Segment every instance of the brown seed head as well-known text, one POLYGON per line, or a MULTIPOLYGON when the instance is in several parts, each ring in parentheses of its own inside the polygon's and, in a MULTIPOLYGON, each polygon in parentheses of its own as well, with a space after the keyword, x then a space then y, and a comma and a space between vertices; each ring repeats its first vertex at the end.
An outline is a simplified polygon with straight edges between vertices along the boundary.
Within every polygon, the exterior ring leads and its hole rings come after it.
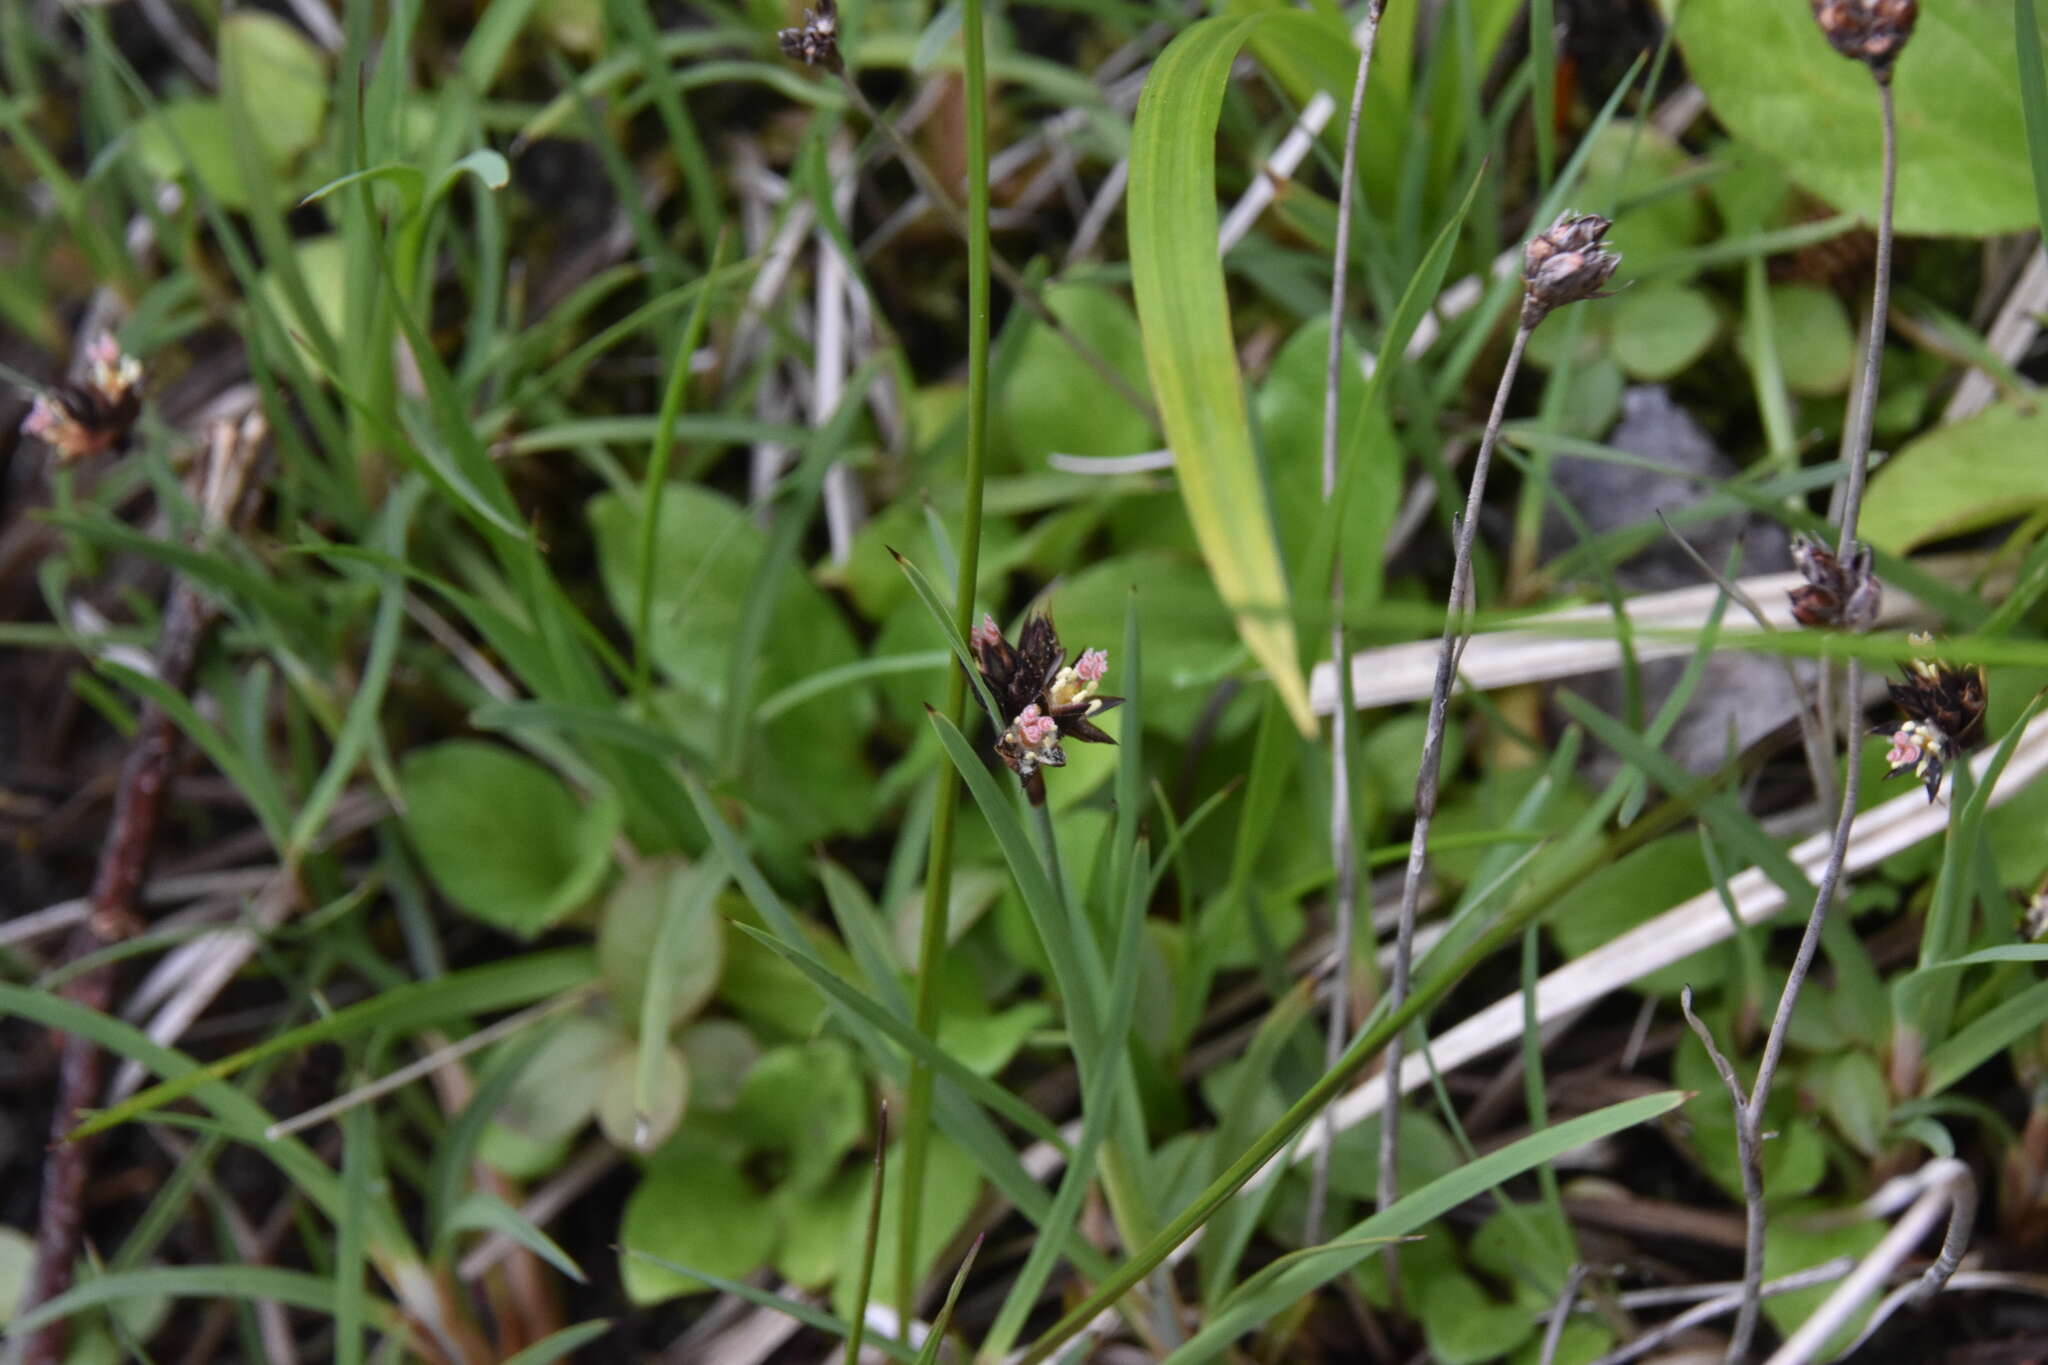
POLYGON ((1555 307, 1599 296, 1618 265, 1620 257, 1601 243, 1612 222, 1602 216, 1565 213, 1547 230, 1531 238, 1525 247, 1524 273, 1526 292, 1524 319, 1531 326, 1555 307))
POLYGON ((1839 626, 1860 632, 1875 623, 1882 604, 1882 584, 1873 571, 1870 548, 1856 543, 1846 559, 1840 559, 1823 544, 1797 534, 1791 545, 1792 559, 1806 581, 1788 593, 1796 621, 1805 626, 1839 626))
POLYGON ((1894 64, 1911 36, 1917 19, 1917 0, 1810 0, 1815 20, 1826 38, 1841 55, 1865 63, 1879 83, 1889 83, 1894 64))
POLYGON ((821 66, 836 75, 844 69, 837 45, 837 25, 836 0, 821 0, 815 8, 805 10, 802 27, 779 30, 778 38, 781 49, 786 56, 809 65, 821 66))

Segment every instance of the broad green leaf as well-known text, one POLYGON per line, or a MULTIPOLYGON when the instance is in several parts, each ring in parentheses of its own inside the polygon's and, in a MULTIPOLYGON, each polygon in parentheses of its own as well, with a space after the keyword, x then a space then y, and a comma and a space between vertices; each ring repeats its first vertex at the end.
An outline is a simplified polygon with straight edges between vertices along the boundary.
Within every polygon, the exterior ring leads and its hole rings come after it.
POLYGON ((2031 513, 2048 502, 2048 463, 2037 457, 2048 439, 2048 408, 2003 401, 1966 420, 1936 430, 1904 447, 1872 475, 1859 529, 1877 549, 1903 553, 1934 539, 1961 534, 2031 513))
MULTIPOLYGON (((1549 918, 1546 926, 1564 955, 1575 960, 1712 885, 1700 840, 1691 833, 1663 837, 1631 852, 1588 877, 1563 909, 1549 918)), ((1702 992, 1720 983, 1727 974, 1728 955, 1724 945, 1704 950, 1638 980, 1636 989, 1673 997, 1687 984, 1702 992)))
MULTIPOLYGON (((1866 67, 1837 55, 1822 37, 1807 5, 1793 0, 1662 0, 1667 14, 1676 11, 1678 37, 1689 75, 1699 84, 1716 116, 1732 133, 1779 159, 1791 176, 1835 205, 1874 222, 1880 196, 1881 162, 1877 90, 1866 67)), ((2010 14, 1993 0, 1922 5, 1915 32, 1895 71, 1900 157, 1896 214, 1897 231, 1911 235, 1983 235, 2039 228, 2033 187, 2018 158, 2026 143, 2010 14)))
POLYGON ((843 1156, 865 1135, 869 1102, 854 1054, 845 1044, 830 1038, 779 1048, 764 1054, 748 1074, 730 1118, 732 1129, 757 1151, 778 1153, 787 1163, 786 1182, 801 1188, 818 1188, 832 1174, 843 1156))
MULTIPOLYGON (((506 1129, 534 1144, 555 1144, 579 1131, 594 1112, 603 1091, 607 1067, 613 1057, 630 1050, 630 1041, 614 1024, 589 1015, 575 1015, 556 1023, 536 1054, 526 1064, 492 1119, 492 1128, 506 1129)), ((519 1048, 522 1041, 515 1038, 502 1046, 519 1048)))
POLYGON ((245 7, 228 14, 221 23, 219 43, 223 68, 231 68, 249 108, 258 115, 254 126, 273 164, 281 167, 317 141, 327 110, 330 84, 325 55, 298 28, 273 14, 245 7))
MULTIPOLYGON (((1769 288, 1767 305, 1780 372, 1786 387, 1794 393, 1812 396, 1838 395, 1847 388, 1856 360, 1856 333, 1841 299, 1831 291, 1814 284, 1792 283, 1769 288)), ((1753 350, 1748 334, 1738 336, 1738 350, 1747 358, 1753 350)))
POLYGON ((694 870, 677 858, 648 859, 632 868, 605 899, 597 937, 598 959, 610 999, 622 1018, 639 1027, 660 950, 660 974, 666 998, 662 1024, 669 1028, 695 1016, 715 993, 724 962, 726 926, 713 897, 691 894, 694 870))
POLYGON ((711 1285, 645 1259, 654 1257, 731 1278, 745 1278, 768 1261, 781 1232, 773 1204, 754 1191, 742 1170, 716 1143, 686 1127, 652 1158, 642 1179, 628 1200, 621 1230, 621 1274, 626 1293, 635 1304, 645 1305, 681 1295, 709 1292, 711 1285))
POLYGON ((691 1083, 690 1106, 697 1112, 728 1113, 736 1102, 743 1082, 761 1055, 761 1047, 745 1026, 727 1019, 716 1018, 699 1021, 685 1031, 680 1041, 691 1083))
POLYGON ((25 1294, 29 1278, 37 1259, 36 1244, 31 1236, 12 1227, 0 1226, 0 1326, 12 1320, 25 1294))
POLYGON ((1288 604, 1287 582, 1253 453, 1217 240, 1215 134, 1232 64, 1254 27, 1263 22, 1314 24, 1292 13, 1233 20, 1202 19, 1178 35, 1154 65, 1141 95, 1132 135, 1129 213, 1133 283, 1148 368, 1184 502, 1219 594, 1236 615, 1238 632, 1277 690, 1303 735, 1316 733, 1288 604))
MULTIPOLYGON (((1040 471, 1049 454, 1118 455, 1155 448, 1158 439, 1149 422, 1060 337, 1044 324, 1034 324, 1018 344, 1015 358, 1006 365, 995 428, 1015 462, 1028 473, 1040 471)), ((1120 298, 1097 285, 1061 284, 1046 291, 1046 304, 1069 330, 1088 343, 1141 393, 1146 380, 1138 324, 1120 298)))
POLYGON ((1853 1049, 1816 1063, 1810 1087, 1818 1095, 1823 1109, 1842 1136, 1866 1156, 1875 1156, 1884 1138, 1890 1111, 1890 1099, 1883 1071, 1870 1053, 1853 1049))
MULTIPOLYGON (((1328 318, 1320 318, 1299 327, 1276 356, 1255 401, 1267 485, 1288 564, 1303 564, 1322 515, 1321 449, 1328 338, 1328 318)), ((1344 501, 1337 541, 1342 554, 1348 600, 1367 603, 1378 595, 1384 545, 1399 503, 1401 483, 1400 449, 1382 406, 1367 412, 1368 383, 1360 369, 1357 347, 1346 337, 1341 364, 1340 379, 1340 466, 1357 463, 1353 486, 1344 501)), ((1153 611, 1148 585, 1146 614, 1153 611)))
POLYGON ((613 1053, 605 1064, 596 1110, 599 1126, 613 1145, 629 1151, 648 1152, 660 1146, 675 1132, 688 1106, 690 1077, 685 1055, 678 1046, 642 1037, 628 1048, 613 1053))
POLYGON ((193 97, 166 101, 135 129, 134 154, 146 172, 165 181, 189 174, 203 191, 227 210, 247 209, 248 191, 235 158, 228 119, 218 100, 193 97))
POLYGON ((1671 379, 1689 367, 1712 343, 1720 327, 1719 313, 1704 292, 1686 286, 1652 283, 1623 292, 1614 300, 1611 320, 1613 355, 1620 367, 1633 379, 1656 382, 1671 379))
MULTIPOLYGON (((328 234, 296 242, 292 248, 298 271, 319 320, 332 334, 341 332, 347 306, 346 249, 342 236, 328 234)), ((281 317, 294 317, 293 303, 279 268, 273 267, 265 270, 260 283, 270 307, 281 317)), ((291 339, 306 364, 313 365, 317 359, 307 340, 295 330, 291 339)))
POLYGON ((1441 1365, 1476 1365, 1496 1359, 1516 1348, 1539 1330, 1529 1313, 1518 1305, 1494 1301, 1468 1277, 1453 1274, 1436 1278, 1427 1287, 1416 1309, 1421 1316, 1431 1360, 1441 1365))
MULTIPOLYGON (((723 727, 734 654, 756 577, 769 561, 766 536, 735 502, 705 487, 672 483, 661 490, 653 535, 649 656, 673 687, 654 695, 660 722, 702 753, 726 752, 730 740, 723 727)), ((787 840, 800 843, 866 826, 874 785, 860 746, 876 712, 871 688, 851 683, 792 706, 754 731, 739 792, 758 810, 776 821, 787 840)), ((773 600, 772 620, 758 652, 753 680, 756 696, 769 697, 820 672, 855 664, 861 654, 837 608, 791 564, 783 563, 773 600)), ((628 623, 638 619, 643 511, 638 500, 607 493, 591 501, 586 512, 597 539, 602 582, 616 617, 628 623)))
POLYGON ((457 739, 412 752, 400 767, 405 830, 439 889, 469 914, 500 928, 529 938, 555 923, 589 897, 610 866, 612 840, 620 827, 621 811, 609 794, 582 806, 560 778, 538 763, 500 745, 457 739))
POLYGON ((2018 79, 2029 151, 2033 185, 2037 202, 2040 230, 2048 241, 2048 62, 2044 62, 2043 43, 2034 0, 2014 0, 2013 23, 2018 79))

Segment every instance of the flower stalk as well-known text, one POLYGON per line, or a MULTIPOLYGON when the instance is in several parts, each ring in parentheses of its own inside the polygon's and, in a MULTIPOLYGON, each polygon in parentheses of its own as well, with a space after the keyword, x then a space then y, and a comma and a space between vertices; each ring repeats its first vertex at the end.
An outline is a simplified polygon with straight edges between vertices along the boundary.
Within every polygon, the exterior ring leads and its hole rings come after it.
MULTIPOLYGON (((1325 1069, 1333 1067, 1342 1055, 1350 1027, 1350 990, 1359 879, 1359 870, 1351 807, 1350 729, 1353 721, 1348 649, 1344 624, 1344 583, 1341 552, 1332 558, 1329 584, 1331 657, 1338 693, 1331 726, 1330 844, 1334 872, 1332 955, 1334 963, 1326 1036, 1325 1069)), ((1339 469, 1338 435, 1342 381, 1343 324, 1348 282, 1349 253, 1361 113, 1384 0, 1373 0, 1367 12, 1347 120, 1341 168, 1326 363, 1321 455, 1321 495, 1326 508, 1336 494, 1339 469)), ((1303 1241, 1310 1246, 1320 1241, 1328 1191, 1329 1167, 1336 1135, 1333 1118, 1326 1117, 1326 1141, 1314 1159, 1303 1241)))
MULTIPOLYGON (((1836 51, 1869 67, 1878 96, 1882 133, 1882 184, 1871 314, 1860 373, 1845 426, 1842 451, 1847 470, 1838 501, 1838 538, 1833 554, 1809 542, 1795 542, 1794 559, 1808 582, 1792 593, 1794 612, 1803 624, 1862 630, 1875 619, 1880 589, 1856 533, 1867 475, 1889 305, 1898 150, 1891 72, 1918 18, 1916 0, 1811 0, 1816 23, 1836 51)), ((1735 1075, 1688 1010, 1688 1019, 1706 1043, 1734 1103, 1745 1207, 1745 1264, 1742 1293, 1724 1359, 1731 1365, 1747 1360, 1760 1312, 1766 1224, 1762 1170, 1763 1118, 1796 1005, 1810 971, 1840 879, 1860 795, 1859 728, 1855 722, 1862 681, 1859 661, 1850 660, 1843 697, 1851 721, 1845 728, 1845 769, 1837 821, 1813 905, 1768 1034, 1753 1086, 1746 1097, 1735 1075)), ((1930 801, 1938 787, 1943 761, 1942 734, 1914 728, 1912 715, 1893 736, 1892 772, 1913 771, 1928 783, 1930 801)), ((1823 726, 1832 727, 1832 707, 1822 702, 1823 726)), ((1915 688, 1915 675, 1908 669, 1908 689, 1915 688)))
MULTIPOLYGON (((1388 992, 1389 1003, 1398 1013, 1409 994, 1415 927, 1428 851, 1428 837, 1436 811, 1449 698, 1460 657, 1470 634, 1473 546, 1490 466, 1505 414, 1506 405, 1531 335, 1552 310, 1601 295, 1619 263, 1619 256, 1601 244, 1612 223, 1602 216, 1566 214, 1530 240, 1524 250, 1525 301, 1479 449, 1474 459, 1465 509, 1455 528, 1453 576, 1427 716, 1424 743, 1416 779, 1413 826, 1405 869, 1388 992)), ((1398 1199, 1398 1121, 1403 1035, 1397 1031, 1389 1040, 1384 1068, 1388 1096, 1381 1112, 1377 1195, 1381 1209, 1398 1199)))

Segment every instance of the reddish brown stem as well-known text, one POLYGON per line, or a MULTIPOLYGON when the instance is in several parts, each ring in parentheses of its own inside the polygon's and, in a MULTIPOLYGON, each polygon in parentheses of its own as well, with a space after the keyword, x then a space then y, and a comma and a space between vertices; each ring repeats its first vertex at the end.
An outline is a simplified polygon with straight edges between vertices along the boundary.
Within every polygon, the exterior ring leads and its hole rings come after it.
MULTIPOLYGON (((179 733, 168 716, 152 705, 145 712, 133 747, 124 762, 108 832, 98 862, 87 915, 67 944, 65 960, 73 963, 121 942, 140 928, 135 908, 179 746, 179 733)), ((23 1309, 45 1302, 68 1290, 82 1242, 85 1192, 90 1177, 93 1143, 66 1139, 79 1112, 94 1106, 102 1087, 104 1053, 83 1035, 58 1035, 61 1053, 57 1099, 51 1121, 51 1145, 44 1164, 38 1231, 38 1257, 23 1309)), ((174 588, 161 639, 156 676, 168 686, 183 691, 213 613, 195 592, 181 584, 174 588)), ((78 974, 61 989, 66 998, 96 1012, 108 1012, 116 979, 113 964, 107 963, 78 974)), ((59 1365, 67 1345, 68 1323, 59 1318, 33 1334, 24 1348, 23 1365, 59 1365)))

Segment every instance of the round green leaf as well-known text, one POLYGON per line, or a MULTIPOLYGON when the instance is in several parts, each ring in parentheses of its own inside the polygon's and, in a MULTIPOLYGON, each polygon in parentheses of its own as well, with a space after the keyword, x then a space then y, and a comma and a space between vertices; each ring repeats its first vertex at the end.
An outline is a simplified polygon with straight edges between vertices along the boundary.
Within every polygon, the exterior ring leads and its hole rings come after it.
POLYGON ((754 1148, 782 1154, 788 1161, 787 1184, 814 1189, 832 1173, 842 1157, 866 1133, 867 1097, 858 1066, 848 1047, 834 1040, 826 1040, 779 1048, 764 1055, 748 1075, 731 1116, 732 1129, 754 1148))
POLYGON ((677 925, 667 1022, 672 1026, 696 1015, 714 994, 724 962, 725 928, 714 898, 689 897, 691 866, 676 857, 645 861, 632 868, 606 898, 597 938, 598 960, 612 1003, 630 1027, 637 1029, 665 917, 672 914, 688 916, 687 923, 677 925))
MULTIPOLYGON (((1688 69, 1720 121, 1740 138, 1781 162, 1793 178, 1838 207, 1875 221, 1880 199, 1881 149, 1877 91, 1867 68, 1832 51, 1801 0, 1663 0, 1666 12, 1678 11, 1677 35, 1688 69)), ((1894 72, 1900 155, 1896 223, 1902 234, 1985 235, 2033 228, 2037 210, 2024 155, 2026 144, 2013 48, 2012 7, 1992 0, 1922 5, 1915 33, 1894 72)))
POLYGON ((219 40, 223 72, 239 91, 252 125, 274 165, 282 166, 317 141, 327 110, 330 83, 325 55, 292 24, 255 8, 236 9, 222 21, 219 40))
MULTIPOLYGON (((1130 406, 1092 364, 1080 357, 1066 340, 1041 323, 1032 326, 1021 342, 999 397, 1001 419, 997 425, 1018 465, 1030 472, 1041 471, 1049 454, 1116 455, 1156 448, 1160 439, 1148 420, 1130 406)), ((1095 349, 1140 394, 1146 391, 1146 375, 1137 322, 1128 306, 1116 294, 1092 285, 1062 284, 1047 291, 1047 304, 1068 330, 1095 349)))
POLYGON ((1719 316, 1712 302, 1703 292, 1689 287, 1652 285, 1624 291, 1613 301, 1612 354, 1623 370, 1634 379, 1657 382, 1669 379, 1685 370, 1711 345, 1719 327, 1719 316))
MULTIPOLYGON (((1572 958, 1580 957, 1713 884, 1698 837, 1685 833, 1655 840, 1591 875, 1580 884, 1569 905, 1547 921, 1560 950, 1572 958)), ((1642 978, 1636 988, 1655 994, 1674 994, 1688 984, 1701 991, 1719 983, 1726 973, 1727 953, 1724 947, 1710 948, 1642 978)))
POLYGON ((5 1324, 13 1318, 26 1291, 28 1280, 36 1261, 36 1244, 33 1238, 12 1227, 0 1226, 0 1324, 5 1324))
MULTIPOLYGON (((1837 295, 1815 284, 1797 283, 1773 287, 1770 294, 1771 321, 1776 333, 1776 347, 1785 384, 1793 393, 1820 396, 1842 393, 1848 386, 1856 360, 1856 335, 1846 310, 1837 295)), ((1749 349, 1746 330, 1738 335, 1738 347, 1746 357, 1749 349)))
POLYGON ((1477 1365, 1494 1360, 1519 1346, 1536 1332, 1536 1325, 1525 1308, 1493 1302, 1473 1281, 1459 1274, 1434 1279, 1426 1288, 1419 1306, 1431 1359, 1441 1365, 1477 1365))
POLYGON ((250 200, 236 159, 228 121, 218 101, 205 98, 186 98, 165 102, 136 129, 134 147, 139 163, 152 175, 165 181, 190 175, 200 189, 226 209, 245 210, 250 200))
POLYGON ((1862 535, 1879 548, 1901 554, 1934 539, 1963 533, 2028 514, 2048 501, 2048 462, 2039 457, 2048 439, 2048 408, 2007 403, 1996 404, 1973 418, 1934 431, 1903 448, 1872 474, 1860 526, 1862 535))
POLYGON ((605 1070, 613 1056, 630 1050, 631 1043, 614 1024, 592 1016, 578 1014, 562 1020, 528 1062, 493 1117, 493 1122, 535 1143, 550 1144, 573 1135, 581 1129, 596 1108, 605 1085, 605 1070))
POLYGON ((744 1278, 767 1262, 780 1236, 775 1206, 752 1189, 739 1167, 710 1140, 684 1129, 656 1155, 627 1204, 621 1231, 621 1277, 629 1299, 641 1306, 681 1295, 708 1292, 708 1285, 647 1257, 732 1279, 744 1278))
POLYGON ((1874 1156, 1882 1142, 1890 1116, 1890 1094, 1883 1072, 1874 1058, 1865 1051, 1848 1051, 1816 1066, 1813 1083, 1825 1111, 1843 1137, 1866 1156, 1874 1156))
POLYGON ((728 1113, 736 1103, 743 1083, 761 1055, 761 1047, 744 1025, 725 1019, 706 1019, 691 1026, 682 1036, 681 1045, 692 1085, 691 1104, 697 1112, 728 1113))
POLYGON ((597 1120, 608 1139, 616 1146, 629 1151, 648 1151, 663 1144, 675 1132, 687 1108, 690 1080, 684 1055, 678 1048, 664 1044, 648 1106, 644 1112, 636 1105, 636 1085, 639 1049, 649 1045, 644 1041, 616 1052, 606 1061, 597 1104, 597 1120))
MULTIPOLYGON (((672 484, 658 499, 649 648, 654 663, 675 686, 656 696, 660 716, 686 743, 711 753, 723 750, 732 719, 726 709, 733 653, 753 601, 753 586, 767 559, 767 540, 745 511, 729 499, 699 486, 672 484)), ((755 729, 745 753, 742 792, 749 803, 776 821, 786 841, 796 844, 867 826, 874 789, 862 746, 875 712, 871 688, 854 685, 827 691, 755 729)), ((802 679, 857 660, 861 654, 838 610, 795 564, 785 564, 754 667, 751 698, 755 703, 802 679)), ((639 502, 608 493, 590 502, 587 513, 597 537, 601 575, 613 611, 622 622, 637 620, 641 522, 639 502)))
POLYGON ((610 866, 611 844, 621 822, 619 804, 607 794, 582 807, 562 780, 545 767, 502 746, 476 741, 450 741, 412 752, 400 771, 404 827, 436 885, 450 900, 475 917, 500 928, 530 937, 555 923, 589 897, 610 866))

